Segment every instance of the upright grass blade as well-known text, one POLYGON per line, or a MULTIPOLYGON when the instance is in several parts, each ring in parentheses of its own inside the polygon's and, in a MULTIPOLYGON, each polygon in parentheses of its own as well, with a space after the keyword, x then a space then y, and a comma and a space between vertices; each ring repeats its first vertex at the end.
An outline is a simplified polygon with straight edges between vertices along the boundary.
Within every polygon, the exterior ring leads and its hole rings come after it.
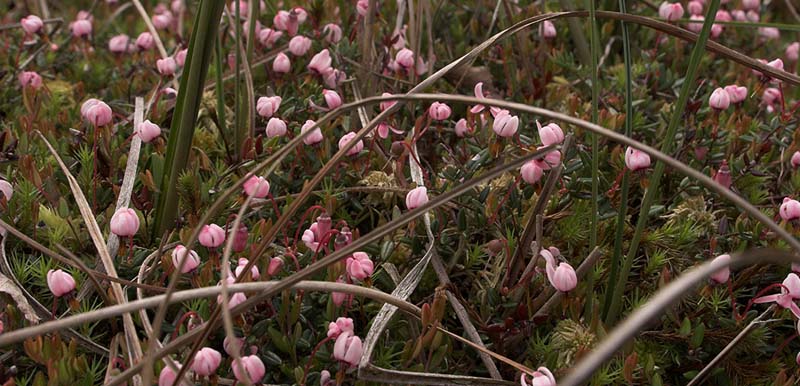
POLYGON ((177 184, 179 175, 186 167, 192 143, 194 128, 206 78, 223 8, 224 2, 213 0, 202 0, 195 18, 187 56, 187 60, 181 80, 175 109, 171 123, 163 175, 161 183, 153 234, 159 235, 172 226, 178 212, 177 184))
MULTIPOLYGON (((608 314, 614 293, 615 284, 619 281, 619 277, 620 261, 622 253, 622 241, 625 225, 625 220, 627 213, 628 199, 630 184, 630 177, 628 171, 623 168, 623 175, 621 183, 620 202, 620 206, 618 210, 612 258, 610 268, 610 272, 603 305, 604 316, 608 318, 608 314)), ((630 137, 632 133, 632 120, 633 116, 632 97, 632 80, 630 44, 630 39, 628 23, 621 21, 622 33, 623 51, 625 70, 625 123, 624 132, 626 136, 630 137)), ((627 14, 627 6, 625 0, 619 0, 620 13, 627 14)))
MULTIPOLYGON (((657 162, 650 178, 649 185, 643 199, 635 231, 628 250, 619 273, 619 279, 615 284, 611 304, 606 319, 606 324, 612 324, 617 320, 621 307, 623 294, 634 258, 637 252, 643 232, 648 220, 648 215, 659 189, 660 180, 664 172, 665 166, 664 162, 657 162)), ((681 88, 679 98, 676 104, 660 151, 669 155, 673 150, 677 128, 682 119, 688 99, 697 76, 697 70, 704 52, 705 48, 716 13, 719 8, 719 0, 712 0, 705 17, 705 22, 693 49, 684 81, 681 88)))
POLYGON ((224 137, 228 134, 226 120, 226 115, 224 99, 224 87, 223 76, 224 69, 223 64, 224 62, 222 57, 223 53, 221 39, 218 33, 215 39, 215 68, 216 84, 217 114, 218 123, 220 132, 220 136, 224 137))
POLYGON ((242 121, 241 106, 242 102, 241 93, 241 62, 242 58, 241 45, 241 29, 239 23, 241 15, 241 5, 239 1, 234 1, 234 23, 232 23, 231 28, 234 28, 235 40, 235 71, 234 128, 234 149, 235 161, 239 162, 242 158, 242 152, 245 133, 244 132, 244 125, 242 121))
MULTIPOLYGON (((590 32, 591 58, 591 65, 590 69, 591 73, 592 94, 591 107, 591 122, 597 125, 599 118, 599 97, 600 91, 598 62, 599 52, 599 41, 595 0, 586 0, 587 6, 589 10, 590 32)), ((589 249, 594 250, 597 245, 599 222, 599 159, 599 135, 595 133, 591 133, 591 138, 592 158, 591 163, 592 185, 591 215, 590 220, 591 227, 589 249)), ((585 313, 587 315, 591 315, 593 307, 593 295, 587 298, 585 313)), ((593 275, 588 275, 587 284, 588 288, 594 288, 593 275)))

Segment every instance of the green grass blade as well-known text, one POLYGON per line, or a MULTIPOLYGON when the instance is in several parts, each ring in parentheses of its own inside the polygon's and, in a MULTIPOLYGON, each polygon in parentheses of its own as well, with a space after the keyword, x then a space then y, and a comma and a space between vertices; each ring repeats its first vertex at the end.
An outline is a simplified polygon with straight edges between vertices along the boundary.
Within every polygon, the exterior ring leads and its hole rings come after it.
MULTIPOLYGON (((591 81, 592 85, 591 122, 597 124, 599 119, 599 97, 600 91, 598 62, 599 54, 599 38, 597 20, 595 12, 596 10, 595 0, 586 0, 588 10, 589 9, 591 57, 591 81)), ((592 250, 597 246, 599 223, 599 210, 598 203, 600 198, 599 193, 599 135, 592 132, 591 137, 592 158, 591 165, 592 184, 591 188, 592 192, 591 209, 591 227, 589 249, 592 250)), ((586 316, 592 314, 594 296, 587 297, 585 312, 586 316)), ((589 274, 587 284, 588 288, 594 288, 594 284, 593 275, 589 274)))

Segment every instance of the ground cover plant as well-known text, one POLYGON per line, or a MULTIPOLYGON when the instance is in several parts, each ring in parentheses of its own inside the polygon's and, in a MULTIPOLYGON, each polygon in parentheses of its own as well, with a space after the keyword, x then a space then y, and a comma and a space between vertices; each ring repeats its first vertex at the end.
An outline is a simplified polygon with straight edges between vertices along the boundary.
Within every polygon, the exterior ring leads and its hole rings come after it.
POLYGON ((361 385, 386 384, 465 385, 790 385, 800 382, 800 239, 800 171, 799 98, 800 5, 792 0, 590 1, 295 0, 272 1, 27 0, 0 3, 0 223, 0 385, 228 385, 232 384, 361 385))

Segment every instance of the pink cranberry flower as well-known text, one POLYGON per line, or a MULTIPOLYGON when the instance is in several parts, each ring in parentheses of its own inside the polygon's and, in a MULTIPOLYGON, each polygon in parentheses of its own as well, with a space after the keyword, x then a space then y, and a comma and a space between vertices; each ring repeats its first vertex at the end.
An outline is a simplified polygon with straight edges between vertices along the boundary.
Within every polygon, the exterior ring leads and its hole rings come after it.
POLYGON ((789 44, 785 50, 785 56, 787 61, 791 63, 795 63, 798 61, 798 57, 800 53, 800 42, 794 42, 789 44))
POLYGON ((46 281, 49 289, 56 298, 59 298, 71 292, 75 289, 76 285, 74 278, 69 274, 60 269, 56 270, 48 270, 46 281))
POLYGON ((326 87, 331 88, 335 88, 341 84, 346 78, 346 72, 330 67, 321 74, 324 83, 326 87))
POLYGON ((331 67, 332 60, 328 49, 324 49, 320 51, 320 52, 313 56, 310 62, 307 67, 309 70, 314 72, 320 75, 324 75, 331 67))
MULTIPOLYGON (((714 273, 710 277, 713 282, 717 284, 721 284, 727 282, 730 276, 730 267, 726 267, 714 273)), ((727 254, 723 254, 716 257, 713 261, 724 261, 728 262, 732 258, 727 254)))
POLYGON ((695 33, 699 33, 702 29, 702 25, 703 25, 702 21, 704 21, 704 16, 700 15, 691 15, 689 19, 691 20, 689 21, 694 21, 696 22, 691 22, 686 25, 686 29, 695 33))
POLYGON ((6 201, 6 202, 11 200, 13 193, 13 186, 7 181, 0 179, 0 192, 6 201))
MULTIPOLYGON (((348 145, 357 135, 355 132, 349 132, 340 138, 338 145, 339 149, 341 149, 348 145)), ((359 154, 363 150, 364 146, 363 141, 359 140, 356 144, 347 151, 346 155, 351 156, 355 156, 359 154)))
POLYGON ((670 3, 664 0, 659 8, 659 17, 660 17, 668 21, 674 21, 679 19, 684 16, 684 11, 683 6, 679 3, 670 3))
POLYGON ((797 201, 788 197, 785 197, 779 209, 779 213, 782 219, 786 221, 791 221, 800 218, 800 202, 797 201))
POLYGON ((743 102, 747 97, 748 88, 746 87, 735 85, 729 85, 724 87, 724 90, 728 93, 731 103, 735 104, 743 102))
POLYGON ((541 141, 544 146, 548 146, 554 144, 561 144, 564 140, 564 134, 560 126, 554 123, 550 123, 545 126, 541 126, 540 122, 536 121, 538 131, 541 141))
POLYGON ((85 120, 87 121, 96 127, 100 127, 108 125, 112 121, 113 113, 110 107, 105 103, 96 99, 92 98, 83 103, 81 108, 81 112, 85 120))
POLYGON ((260 358, 256 355, 249 355, 233 361, 232 367, 235 378, 242 383, 246 379, 253 383, 260 383, 265 374, 265 367, 260 358), (246 374, 239 372, 241 367, 246 374))
POLYGON ((155 28, 161 30, 168 29, 172 24, 174 20, 174 16, 171 12, 167 10, 167 11, 152 16, 151 20, 155 28))
POLYGON ((33 71, 22 71, 19 76, 19 81, 20 85, 23 89, 28 88, 35 90, 37 90, 41 88, 43 84, 43 80, 39 74, 33 71))
MULTIPOLYGON (((379 105, 381 111, 384 111, 391 108, 392 107, 397 104, 397 101, 381 101, 379 105)), ((383 92, 381 96, 384 97, 390 97, 394 95, 386 92, 383 92)))
POLYGON ((758 33, 759 37, 764 41, 779 39, 780 37, 780 32, 777 28, 773 27, 758 27, 758 33))
POLYGON ((648 154, 632 147, 627 147, 625 154, 625 163, 629 170, 634 171, 642 170, 648 168, 651 162, 650 157, 648 154))
POLYGON ((429 201, 427 193, 427 188, 424 186, 420 186, 409 191, 406 196, 406 205, 409 210, 412 210, 425 204, 429 201))
POLYGON ((356 4, 356 9, 358 14, 362 17, 366 17, 368 11, 369 1, 367 0, 358 0, 356 4))
POLYGON ((339 317, 335 322, 330 322, 328 326, 327 337, 334 339, 341 335, 343 333, 347 333, 354 334, 354 323, 352 318, 339 317))
POLYGON ((404 69, 408 69, 414 67, 415 64, 413 51, 407 48, 403 48, 396 53, 395 60, 396 64, 404 69))
MULTIPOLYGON (((243 273, 245 267, 249 264, 249 260, 245 258, 239 258, 237 262, 237 266, 234 272, 235 276, 238 277, 243 273)), ((253 265, 250 270, 251 276, 253 280, 258 280, 260 277, 260 272, 257 266, 253 265)))
POLYGON ((709 99, 709 106, 717 110, 724 110, 728 108, 730 104, 730 95, 722 88, 716 88, 712 93, 709 99))
POLYGON ((346 269, 349 276, 355 279, 363 280, 372 275, 374 268, 374 264, 368 255, 363 252, 354 252, 351 256, 346 259, 346 269))
MULTIPOLYGON (((315 145, 319 143, 323 140, 323 135, 320 128, 318 127, 305 137, 303 139, 304 144, 311 146, 315 145)), ((312 120, 308 120, 301 126, 301 134, 305 133, 312 127, 317 123, 312 120)))
MULTIPOLYGON (((332 292, 331 295, 331 299, 332 301, 337 307, 342 305, 347 298, 349 294, 338 292, 332 292)), ((340 277, 339 277, 336 282, 338 283, 342 283, 345 281, 340 277)))
POLYGON ((699 1, 695 0, 690 0, 687 6, 688 13, 689 11, 690 15, 702 15, 703 13, 703 3, 699 1))
POLYGON ((197 352, 191 364, 191 369, 198 375, 202 377, 207 377, 215 373, 221 362, 221 354, 217 351, 208 347, 204 347, 197 352))
POLYGON ((159 136, 160 136, 161 132, 161 128, 157 124, 153 123, 149 120, 145 120, 138 125, 136 129, 136 134, 141 138, 142 142, 148 143, 159 136))
MULTIPOLYGON (((158 386, 171 386, 176 385, 177 374, 169 366, 165 366, 160 373, 158 382, 158 386)), ((188 381, 184 380, 177 385, 184 386, 192 386, 188 381)), ((180 368, 179 364, 177 368, 180 368)))
POLYGON ((133 237, 137 232, 140 224, 139 219, 136 213, 132 208, 122 207, 115 212, 110 221, 110 228, 112 233, 121 237, 133 237))
POLYGON ((556 265, 554 254, 553 252, 558 252, 554 247, 549 249, 542 249, 540 253, 546 261, 546 271, 549 282, 559 291, 564 292, 568 292, 574 289, 577 285, 577 276, 575 270, 570 264, 563 262, 556 265))
POLYGON ((236 354, 241 355, 242 347, 243 349, 245 342, 245 338, 235 337, 231 340, 227 335, 223 341, 223 348, 226 353, 230 356, 236 356, 236 354))
POLYGON ((540 24, 539 29, 539 34, 545 39, 552 39, 557 36, 557 32, 555 27, 551 20, 545 20, 540 24))
POLYGON ((155 40, 151 33, 146 31, 140 34, 137 38, 135 42, 136 47, 143 51, 151 50, 155 45, 155 40))
POLYGON ((244 184, 243 187, 245 194, 250 195, 256 198, 265 198, 269 194, 270 186, 269 182, 263 177, 259 176, 251 175, 244 184))
POLYGON ((324 89, 322 93, 328 108, 332 110, 337 108, 343 104, 342 99, 340 95, 336 91, 332 90, 324 89))
POLYGON ((225 239, 225 230, 221 227, 215 224, 211 224, 203 226, 197 240, 201 243, 200 244, 207 248, 216 248, 220 246, 224 243, 225 239))
POLYGON ((447 104, 438 102, 433 102, 429 108, 429 114, 433 120, 445 120, 449 118, 451 114, 451 108, 447 104))
MULTIPOLYGON (((248 242, 249 235, 247 227, 243 225, 240 225, 233 236, 234 238, 233 244, 233 248, 234 252, 241 252, 245 250, 247 246, 248 242)), ((233 231, 231 228, 228 232, 229 236, 233 231)))
POLYGON ((333 355, 335 359, 354 368, 360 361, 363 351, 362 342, 360 338, 350 333, 339 334, 336 340, 334 347, 333 355))
POLYGON ((800 167, 800 151, 795 151, 792 155, 790 161, 791 164, 793 168, 797 169, 799 165, 800 167))
MULTIPOLYGON (((534 160, 538 167, 544 170, 549 170, 554 167, 559 165, 561 161, 561 152, 557 150, 551 150, 545 154, 544 158, 536 160, 534 160)), ((544 148, 544 146, 541 146, 536 149, 540 150, 544 148)))
POLYGON ((91 35, 92 31, 92 22, 87 19, 78 19, 78 20, 71 22, 69 26, 72 36, 76 38, 87 38, 91 35))
POLYGON ((341 28, 338 24, 333 23, 329 23, 324 26, 322 32, 323 36, 325 37, 325 41, 331 44, 336 44, 341 40, 343 36, 343 32, 341 28))
POLYGON ((282 52, 277 54, 273 62, 272 67, 273 71, 277 73, 289 73, 291 70, 291 62, 288 56, 282 52))
POLYGON ((270 276, 274 276, 278 274, 283 267, 284 265, 284 261, 282 258, 278 257, 272 257, 270 260, 267 270, 268 275, 270 276))
POLYGON ((513 137, 517 132, 519 124, 519 120, 518 116, 510 114, 507 110, 503 110, 495 116, 493 124, 493 130, 498 136, 503 137, 513 137))
MULTIPOLYGON (((476 98, 481 99, 485 99, 486 97, 483 91, 483 82, 478 82, 474 87, 474 94, 476 98)), ((485 109, 485 106, 479 104, 474 106, 470 109, 470 113, 477 114, 481 112, 485 109)))
POLYGON ((760 0, 742 0, 741 3, 741 7, 746 10, 757 10, 760 6, 760 0))
POLYGON ((721 185, 727 189, 729 189, 732 183, 732 179, 729 166, 726 160, 723 160, 721 165, 714 175, 713 180, 721 185))
POLYGON ((530 376, 524 373, 521 375, 520 382, 520 386, 556 386, 557 384, 555 379, 552 373, 545 367, 540 367, 530 376), (527 377, 531 377, 530 385, 528 382, 527 377))
POLYGON ((40 32, 44 25, 43 20, 39 17, 35 15, 30 15, 25 17, 20 20, 20 24, 25 33, 29 35, 34 35, 40 32))
POLYGON ((282 100, 281 96, 273 96, 269 97, 260 97, 257 101, 256 105, 256 109, 259 115, 266 118, 271 118, 278 110, 281 104, 282 100))
POLYGON ((295 56, 302 56, 306 54, 311 47, 312 41, 308 38, 304 36, 299 35, 294 37, 290 40, 288 48, 291 53, 295 56))
POLYGON ((127 35, 121 34, 113 37, 109 40, 108 47, 111 52, 115 54, 120 54, 128 52, 128 47, 130 39, 127 35))
POLYGON ((789 309, 796 317, 800 318, 800 309, 795 302, 800 298, 800 278, 794 273, 790 273, 782 283, 781 292, 780 294, 776 294, 764 296, 754 299, 753 302, 758 304, 763 303, 774 302, 780 306, 789 309))
POLYGON ((274 30, 270 28, 263 28, 258 34, 258 39, 261 44, 266 48, 272 48, 277 41, 282 37, 283 33, 282 31, 274 30))
POLYGON ((172 57, 168 57, 156 60, 156 63, 159 74, 163 76, 172 76, 176 71, 178 66, 176 60, 172 57))
POLYGON ((194 271, 200 264, 200 259, 198 254, 194 251, 189 251, 185 246, 181 245, 177 245, 173 250, 171 254, 173 265, 177 270, 180 265, 182 258, 184 261, 182 268, 181 266, 180 273, 185 274, 194 271))
POLYGON ((269 119, 267 126, 265 131, 268 138, 273 138, 282 136, 286 135, 287 131, 287 127, 286 122, 278 118, 274 117, 269 119))
POLYGON ((522 178, 526 183, 530 184, 534 184, 540 180, 543 175, 543 170, 535 160, 532 160, 525 163, 520 169, 520 174, 522 178))
POLYGON ((457 121, 454 129, 456 136, 461 137, 463 137, 472 132, 473 130, 467 123, 466 119, 462 118, 457 121))

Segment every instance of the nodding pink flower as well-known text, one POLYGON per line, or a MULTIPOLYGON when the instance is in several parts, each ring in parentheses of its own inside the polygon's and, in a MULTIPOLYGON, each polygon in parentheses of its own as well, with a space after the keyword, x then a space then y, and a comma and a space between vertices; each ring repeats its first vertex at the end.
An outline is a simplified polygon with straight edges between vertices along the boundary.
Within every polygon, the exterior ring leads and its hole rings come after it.
MULTIPOLYGON (((304 144, 311 146, 320 143, 323 139, 323 135, 320 128, 316 127, 312 132, 303 138, 304 144)), ((312 127, 317 123, 312 120, 308 120, 301 126, 301 134, 305 133, 312 127)))
POLYGON ((632 147, 627 147, 625 154, 625 163, 628 169, 632 171, 636 171, 645 169, 649 167, 651 163, 650 156, 646 153, 632 147))
POLYGON ((306 10, 304 8, 300 7, 293 7, 290 14, 294 14, 299 24, 304 24, 307 19, 308 15, 306 10))
POLYGON ((530 384, 529 384, 527 379, 528 375, 523 372, 520 379, 520 386, 556 386, 557 384, 555 379, 552 373, 545 367, 540 367, 532 374, 530 384))
POLYGON ((539 29, 539 33, 543 38, 548 39, 552 39, 556 37, 557 33, 556 29, 553 23, 549 20, 545 20, 540 24, 539 29))
POLYGON ((759 27, 758 30, 758 34, 764 41, 777 39, 780 38, 780 32, 777 28, 773 27, 759 27))
POLYGON ((724 10, 718 10, 715 16, 715 21, 719 21, 728 22, 733 20, 732 16, 731 15, 728 11, 724 10))
MULTIPOLYGON (((386 100, 388 101, 384 101, 380 102, 379 106, 381 111, 384 111, 389 109, 398 103, 397 102, 396 100, 386 100)), ((384 97, 390 97, 394 95, 386 92, 383 92, 381 96, 384 97)))
MULTIPOLYGON (((247 298, 245 294, 241 292, 236 292, 231 295, 228 301, 228 308, 229 310, 234 308, 240 304, 247 300, 247 298)), ((231 277, 227 277, 226 281, 227 287, 235 283, 235 278, 231 277)), ((217 302, 220 306, 224 304, 222 295, 218 295, 217 302)))
MULTIPOLYGON (((254 37, 257 39, 262 29, 264 28, 260 21, 256 20, 254 28, 254 37)), ((242 24, 242 29, 243 31, 248 32, 250 27, 249 20, 245 20, 242 24)), ((245 37, 246 39, 246 35, 245 33, 245 37)))
POLYGON ((760 21, 760 16, 758 12, 754 10, 750 10, 746 12, 746 21, 756 23, 760 21))
POLYGON ((659 16, 664 19, 668 21, 674 21, 679 19, 684 16, 684 11, 683 7, 679 2, 671 3, 664 1, 659 8, 659 16))
POLYGON ((245 194, 250 195, 256 198, 265 198, 269 194, 270 186, 269 182, 263 177, 259 176, 251 175, 244 184, 243 187, 245 194))
POLYGON ((712 93, 709 99, 709 106, 717 110, 724 110, 728 108, 730 104, 730 95, 722 88, 716 88, 712 93))
POLYGON ((19 76, 19 82, 22 88, 30 88, 34 90, 37 90, 41 88, 43 84, 43 80, 39 74, 33 71, 22 71, 19 76))
POLYGON ((208 347, 204 347, 196 353, 191 364, 191 369, 198 375, 202 377, 206 377, 215 373, 221 362, 221 354, 217 351, 208 347))
POLYGON ((407 208, 410 210, 412 210, 425 204, 429 201, 427 193, 427 188, 424 186, 420 186, 413 189, 408 192, 405 199, 407 208))
POLYGON ((366 17, 368 10, 369 4, 369 0, 358 0, 356 4, 356 9, 358 14, 362 17, 366 17))
MULTIPOLYGON (((476 98, 480 99, 484 99, 485 97, 483 90, 483 82, 479 82, 475 84, 474 89, 474 94, 476 98)), ((485 106, 480 104, 472 107, 470 110, 471 113, 476 114, 482 112, 485 108, 485 106)))
POLYGON ((777 103, 780 103, 782 96, 780 89, 771 87, 765 89, 762 95, 762 101, 767 105, 771 106, 777 103))
POLYGON ((745 11, 737 9, 731 11, 731 15, 735 21, 744 22, 748 21, 747 18, 745 11))
POLYGON ((40 32, 44 25, 43 20, 39 17, 35 15, 30 15, 25 17, 20 20, 20 24, 25 33, 30 35, 34 35, 40 32))
POLYGON ((155 45, 155 40, 150 32, 145 31, 140 34, 136 39, 135 44, 140 50, 144 51, 152 49, 155 45))
POLYGON ((223 341, 223 347, 225 352, 230 356, 236 356, 236 354, 240 355, 245 343, 245 339, 241 337, 235 337, 231 340, 227 335, 223 341))
POLYGON ((498 136, 503 137, 510 137, 514 136, 517 132, 519 124, 519 118, 515 115, 511 115, 508 111, 504 111, 495 116, 493 124, 493 130, 498 136))
POLYGON ((170 8, 173 13, 178 14, 185 9, 184 4, 184 0, 172 0, 171 5, 170 3, 170 8))
POLYGON ((543 175, 543 170, 535 160, 532 160, 525 163, 520 169, 520 174, 522 178, 526 183, 530 184, 534 184, 540 180, 543 175))
POLYGON ((428 66, 421 56, 418 56, 416 59, 415 71, 418 76, 422 75, 428 71, 428 66))
MULTIPOLYGON (((240 224, 234 235, 233 248, 234 252, 241 252, 245 250, 247 246, 249 235, 248 230, 246 226, 240 224)), ((234 230, 230 229, 229 234, 234 230)))
POLYGON ((266 127, 266 134, 268 138, 272 138, 276 137, 283 136, 287 133, 287 126, 285 122, 278 118, 274 117, 270 118, 266 127))
POLYGON ((794 42, 789 44, 785 50, 785 56, 787 61, 791 63, 797 62, 800 55, 800 42, 794 42))
POLYGON ((177 269, 180 265, 182 259, 184 260, 183 265, 180 270, 181 273, 184 274, 194 271, 200 264, 200 260, 199 256, 196 252, 192 250, 188 250, 185 246, 181 245, 177 245, 173 250, 171 254, 173 266, 177 269))
POLYGON ((348 275, 352 278, 360 280, 366 279, 367 277, 371 276, 374 270, 374 264, 368 255, 363 252, 354 252, 351 256, 346 259, 346 268, 348 275))
POLYGON ((148 143, 150 142, 161 134, 161 128, 157 124, 153 123, 149 120, 145 120, 138 125, 136 130, 136 134, 141 138, 142 142, 148 143))
POLYGON ((277 54, 273 62, 272 67, 273 71, 277 73, 287 73, 291 71, 291 62, 288 56, 282 52, 277 54))
POLYGON ((713 176, 713 180, 719 184, 727 189, 729 189, 732 183, 732 179, 729 166, 726 160, 723 161, 720 167, 713 176))
POLYGON ((178 91, 171 87, 166 87, 161 91, 163 95, 164 94, 167 99, 173 99, 177 97, 178 91))
POLYGON ((360 362, 363 351, 362 342, 360 338, 350 333, 342 333, 337 338, 334 347, 333 355, 335 359, 348 365, 351 367, 355 367, 360 362))
POLYGON ((320 75, 324 75, 331 67, 332 60, 328 49, 324 49, 319 52, 313 56, 307 67, 311 71, 315 72, 320 75))
POLYGON ((169 11, 165 11, 165 12, 152 16, 151 20, 154 27, 161 30, 169 28, 172 24, 174 19, 173 14, 169 11))
POLYGON ((404 69, 412 68, 415 64, 414 55, 413 51, 407 48, 404 48, 397 52, 395 57, 395 61, 398 65, 404 69))
POLYGON ((760 0, 742 0, 741 3, 741 7, 745 10, 757 10, 760 6, 760 0))
POLYGON ((125 34, 121 34, 113 37, 109 40, 108 47, 111 52, 115 54, 122 54, 128 52, 128 47, 130 42, 130 38, 125 34))
MULTIPOLYGON (((341 137, 338 143, 339 150, 348 145, 357 135, 355 132, 349 132, 341 137)), ((355 156, 359 154, 363 150, 364 146, 363 141, 359 140, 356 144, 347 151, 346 155, 351 156, 355 156)))
POLYGON ((797 201, 788 197, 785 197, 779 209, 779 213, 782 219, 787 221, 791 221, 800 218, 800 202, 797 201))
POLYGON ((330 372, 327 370, 322 370, 320 374, 320 386, 335 386, 336 382, 332 378, 330 372))
POLYGON ((291 53, 296 56, 302 56, 306 54, 310 48, 312 43, 311 39, 304 36, 299 35, 292 38, 289 43, 288 48, 291 53))
POLYGON ((188 53, 188 49, 182 49, 177 52, 174 57, 177 65, 181 67, 183 67, 184 66, 186 57, 188 53))
POLYGON ((690 15, 702 15, 703 11, 703 5, 700 1, 695 0, 689 1, 687 7, 688 12, 689 10, 690 15))
POLYGON ((81 110, 85 120, 97 127, 105 126, 112 122, 113 113, 110 107, 105 103, 93 98, 86 101, 82 106, 81 110))
POLYGON ((72 36, 78 38, 87 38, 91 35, 92 31, 92 21, 85 19, 79 19, 69 24, 72 36))
MULTIPOLYGON (((342 305, 347 298, 349 294, 338 292, 331 292, 331 299, 332 301, 337 307, 342 305)), ((344 280, 340 277, 339 277, 336 282, 339 283, 344 283, 344 280)))
MULTIPOLYGON (((176 385, 177 374, 169 366, 165 366, 160 373, 158 382, 158 386, 171 386, 176 385)), ((189 386, 191 385, 188 381, 184 380, 177 385, 184 386, 189 386)), ((180 365, 177 365, 178 369, 180 369, 180 365)))
POLYGON ((113 234, 122 237, 129 237, 134 236, 137 232, 140 224, 139 219, 136 213, 132 208, 122 207, 115 212, 110 221, 110 229, 113 234))
POLYGON ((768 295, 753 299, 753 302, 758 304, 763 303, 774 302, 780 306, 789 309, 796 317, 800 318, 800 309, 795 302, 800 298, 800 278, 795 273, 791 273, 782 281, 781 293, 779 294, 768 295))
MULTIPOLYGON (((541 159, 534 160, 538 167, 544 170, 549 170, 554 167, 559 165, 561 161, 561 152, 557 150, 551 150, 545 154, 545 156, 541 159)), ((537 150, 541 150, 545 147, 543 146, 537 148, 537 150)))
POLYGON ((282 31, 274 30, 270 28, 263 28, 258 34, 258 39, 261 44, 266 48, 272 48, 277 41, 282 37, 283 33, 282 31))
POLYGON ((165 57, 167 58, 159 59, 156 62, 158 72, 163 76, 171 76, 176 72, 177 68, 177 64, 176 60, 172 57, 165 57))
POLYGON ((736 85, 729 85, 724 87, 724 89, 730 98, 730 102, 734 104, 743 102, 747 97, 748 90, 747 87, 740 86, 736 85))
MULTIPOLYGON (((729 280, 730 274, 730 269, 727 265, 726 267, 712 274, 710 278, 714 283, 719 284, 725 283, 729 280)), ((713 261, 724 261, 729 262, 731 258, 729 254, 723 254, 716 257, 713 261)))
POLYGON ((781 71, 785 70, 784 69, 784 64, 782 60, 783 59, 777 58, 772 61, 768 62, 767 65, 781 71))
POLYGON ((471 133, 473 130, 467 123, 466 119, 462 118, 456 122, 455 129, 454 128, 455 134, 459 137, 464 137, 467 133, 471 133))
POLYGON ((246 356, 239 359, 235 359, 232 365, 233 372, 237 380, 244 382, 246 377, 251 383, 259 383, 265 374, 265 366, 261 360, 257 355, 249 355, 251 356, 246 356), (246 374, 240 373, 240 367, 246 374))
POLYGON ((799 165, 800 167, 800 151, 795 151, 791 157, 790 162, 793 168, 797 169, 799 165))
POLYGON ((343 333, 347 333, 354 334, 354 323, 352 318, 339 317, 335 322, 330 322, 328 326, 327 337, 334 339, 341 335, 343 333))
POLYGON ((197 240, 201 243, 200 244, 207 248, 216 248, 220 246, 224 243, 226 234, 223 228, 215 224, 210 224, 203 226, 197 240))
POLYGON ((325 41, 331 44, 336 44, 341 40, 343 36, 343 32, 341 28, 338 24, 333 23, 329 23, 324 26, 322 32, 324 36, 325 41))
POLYGON ((393 41, 392 48, 399 50, 406 46, 406 39, 407 25, 404 25, 400 31, 396 28, 393 32, 391 36, 391 41, 393 41))
POLYGON ((554 123, 550 123, 545 126, 541 126, 541 124, 536 120, 538 131, 541 141, 544 146, 548 146, 554 144, 561 144, 564 140, 564 134, 562 130, 558 125, 554 123))
POLYGON ((575 270, 570 264, 563 262, 556 265, 555 259, 552 252, 546 249, 542 249, 540 253, 544 258, 546 262, 546 272, 549 281, 553 287, 562 292, 568 292, 574 289, 577 284, 577 276, 575 270))
POLYGON ((346 78, 346 72, 330 67, 322 74, 323 81, 326 87, 331 88, 335 88, 343 82, 346 78))
POLYGON ((7 202, 8 200, 9 202, 12 197, 13 193, 13 186, 7 181, 0 179, 0 192, 7 202))
POLYGON ((702 29, 704 18, 704 16, 700 15, 691 15, 689 19, 691 20, 689 21, 698 21, 696 22, 689 22, 686 27, 686 29, 695 33, 699 33, 702 29))
POLYGON ((282 258, 278 257, 272 257, 270 260, 267 270, 268 275, 270 276, 274 276, 276 275, 280 272, 284 265, 284 261, 282 258))
MULTIPOLYGON (((238 263, 237 261, 237 266, 234 272, 236 277, 239 277, 242 273, 247 264, 249 264, 249 260, 245 258, 239 258, 238 263)), ((258 280, 260 277, 260 272, 257 266, 253 265, 250 270, 251 276, 253 280, 258 280)))
POLYGON ((430 106, 428 112, 432 119, 437 120, 445 120, 450 117, 451 113, 451 109, 447 104, 438 102, 433 102, 430 106))
POLYGON ((336 91, 332 90, 324 89, 322 93, 328 108, 332 110, 337 108, 343 104, 342 99, 340 95, 336 91))
POLYGON ((49 289, 56 298, 59 298, 71 292, 75 289, 76 285, 74 278, 69 274, 60 269, 56 270, 48 270, 46 281, 49 289))
POLYGON ((259 115, 266 118, 271 118, 278 110, 281 104, 282 100, 281 96, 273 96, 269 97, 260 97, 257 101, 256 105, 256 109, 259 115))
POLYGON ((720 36, 724 30, 724 26, 720 24, 714 23, 716 24, 713 24, 710 31, 710 35, 712 38, 716 38, 720 36))
POLYGON ((273 19, 273 24, 276 29, 284 31, 288 29, 287 24, 289 23, 290 15, 288 11, 283 10, 279 10, 276 14, 273 19))

